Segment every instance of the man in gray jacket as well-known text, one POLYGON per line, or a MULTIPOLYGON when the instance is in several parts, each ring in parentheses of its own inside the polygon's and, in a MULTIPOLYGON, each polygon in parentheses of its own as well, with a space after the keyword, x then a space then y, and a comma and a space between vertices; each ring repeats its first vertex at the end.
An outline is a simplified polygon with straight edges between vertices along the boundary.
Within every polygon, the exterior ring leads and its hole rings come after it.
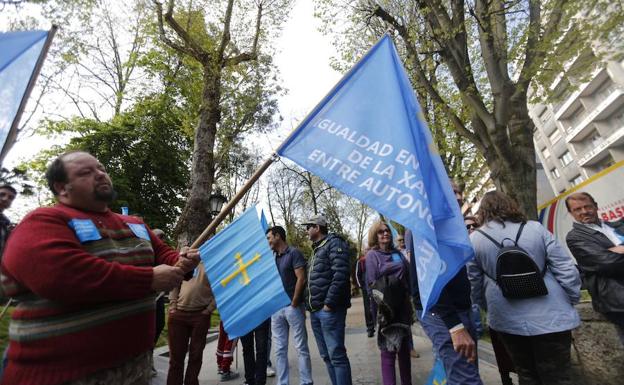
POLYGON ((609 320, 616 325, 621 340, 624 345, 624 218, 614 222, 605 222, 599 219, 597 203, 591 195, 585 192, 581 192, 569 195, 565 201, 568 211, 574 218, 573 228, 567 235, 566 239, 568 247, 575 258, 584 276, 584 280, 591 296, 594 310, 601 313, 609 320))

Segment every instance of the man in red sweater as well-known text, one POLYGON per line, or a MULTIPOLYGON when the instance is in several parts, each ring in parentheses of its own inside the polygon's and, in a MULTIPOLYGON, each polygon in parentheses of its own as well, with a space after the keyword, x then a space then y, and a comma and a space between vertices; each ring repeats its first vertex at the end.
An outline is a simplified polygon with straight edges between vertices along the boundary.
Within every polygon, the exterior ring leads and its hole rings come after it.
POLYGON ((198 251, 186 249, 179 253, 165 245, 139 218, 112 213, 108 207, 115 194, 110 178, 99 161, 86 152, 70 152, 62 155, 51 163, 46 173, 48 184, 58 201, 55 206, 39 208, 28 214, 15 229, 7 244, 1 268, 0 294, 17 298, 19 303, 13 312, 9 333, 8 363, 1 384, 39 385, 108 383, 130 385, 148 385, 150 377, 150 356, 154 334, 154 305, 155 293, 176 288, 199 261, 198 251))

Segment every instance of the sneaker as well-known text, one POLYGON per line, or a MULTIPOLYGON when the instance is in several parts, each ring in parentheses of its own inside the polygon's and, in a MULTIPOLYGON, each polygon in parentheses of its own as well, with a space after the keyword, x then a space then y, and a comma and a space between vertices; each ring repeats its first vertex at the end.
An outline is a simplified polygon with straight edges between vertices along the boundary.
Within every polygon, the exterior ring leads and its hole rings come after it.
POLYGON ((219 377, 220 376, 225 372, 223 370, 219 368, 217 374, 218 372, 219 377))
POLYGON ((266 374, 267 377, 274 377, 276 374, 275 370, 272 369, 272 367, 267 367, 266 374))
POLYGON ((239 377, 239 373, 230 371, 224 371, 221 375, 221 380, 222 382, 229 381, 235 379, 239 377))

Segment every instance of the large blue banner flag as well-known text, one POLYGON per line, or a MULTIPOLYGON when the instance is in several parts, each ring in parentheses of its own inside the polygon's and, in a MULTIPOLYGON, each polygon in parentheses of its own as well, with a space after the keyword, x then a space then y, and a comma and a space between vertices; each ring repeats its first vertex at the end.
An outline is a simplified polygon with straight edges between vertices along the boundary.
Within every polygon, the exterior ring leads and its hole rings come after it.
POLYGON ((308 116, 276 152, 280 155, 290 159, 348 195, 355 197, 384 215, 412 230, 421 299, 425 309, 435 304, 443 287, 474 254, 447 175, 397 52, 389 36, 385 35, 345 76, 308 116))
POLYGON ((199 252, 216 300, 217 306, 226 331, 231 339, 239 337, 248 333, 278 310, 290 304, 290 299, 285 291, 272 253, 256 210, 255 206, 248 209, 237 219, 201 246, 199 252))
POLYGON ((29 86, 33 86, 38 70, 37 64, 41 61, 45 50, 45 44, 51 32, 47 31, 33 30, 35 31, 17 31, 0 33, 0 164, 14 142, 20 117, 20 105, 22 110, 29 95, 29 86))

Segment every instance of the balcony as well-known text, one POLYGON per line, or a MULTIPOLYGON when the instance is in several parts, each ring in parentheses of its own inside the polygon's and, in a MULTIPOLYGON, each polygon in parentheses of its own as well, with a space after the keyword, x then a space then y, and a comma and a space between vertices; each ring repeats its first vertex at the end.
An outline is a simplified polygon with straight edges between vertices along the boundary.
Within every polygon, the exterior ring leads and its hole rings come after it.
POLYGON ((624 126, 621 126, 607 138, 596 146, 582 155, 579 160, 579 166, 584 167, 590 166, 595 164, 603 158, 608 155, 608 149, 613 146, 624 144, 624 126))
POLYGON ((574 111, 580 104, 578 97, 581 91, 577 90, 565 96, 564 95, 562 100, 553 106, 553 110, 555 111, 555 119, 559 120, 564 119, 574 111))
POLYGON ((588 82, 580 85, 576 91, 571 93, 568 97, 562 100, 552 108, 555 110, 555 119, 559 120, 564 119, 573 113, 578 105, 580 104, 580 97, 586 97, 592 93, 601 85, 603 81, 609 77, 608 73, 605 67, 600 67, 600 68, 593 70, 592 79, 588 82))
POLYGON ((617 87, 601 102, 576 126, 570 128, 569 133, 566 137, 566 141, 569 142, 582 139, 590 130, 592 122, 604 119, 610 115, 624 103, 624 89, 617 87))

